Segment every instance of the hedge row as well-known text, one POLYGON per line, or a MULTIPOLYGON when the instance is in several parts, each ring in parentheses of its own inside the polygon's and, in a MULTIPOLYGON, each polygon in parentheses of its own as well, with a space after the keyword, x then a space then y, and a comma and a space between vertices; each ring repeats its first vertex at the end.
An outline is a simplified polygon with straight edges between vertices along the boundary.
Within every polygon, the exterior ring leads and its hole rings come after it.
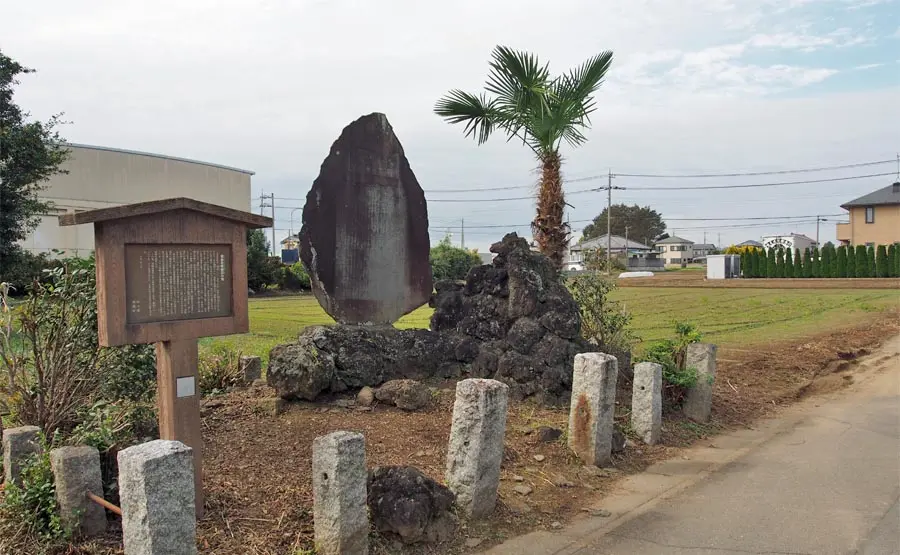
POLYGON ((835 246, 829 242, 821 248, 815 247, 805 249, 802 254, 798 249, 770 249, 766 251, 762 249, 751 249, 741 253, 741 269, 743 278, 873 278, 900 277, 900 244, 872 246, 835 246))

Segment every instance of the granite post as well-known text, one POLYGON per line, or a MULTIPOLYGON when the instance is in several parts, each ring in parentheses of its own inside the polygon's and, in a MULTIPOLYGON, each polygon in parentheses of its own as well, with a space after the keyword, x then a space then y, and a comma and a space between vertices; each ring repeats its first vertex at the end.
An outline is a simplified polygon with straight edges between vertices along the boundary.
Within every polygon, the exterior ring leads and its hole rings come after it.
POLYGON ((655 444, 660 440, 662 413, 662 365, 649 362, 643 362, 634 366, 634 373, 631 418, 632 429, 637 433, 646 444, 651 445, 655 444))
POLYGON ((568 445, 585 464, 601 467, 609 462, 612 450, 612 440, 614 425, 615 400, 617 376, 617 358, 603 353, 584 353, 575 355, 569 426, 568 445))
POLYGON ((692 343, 686 347, 685 368, 696 368, 698 377, 696 384, 687 391, 683 406, 683 413, 689 418, 698 422, 708 422, 711 410, 713 388, 716 370, 716 354, 717 346, 713 344, 701 343, 692 343))
POLYGON ((2 441, 4 472, 6 483, 19 483, 20 474, 29 457, 42 452, 42 447, 39 436, 41 429, 35 426, 25 426, 3 430, 2 441))
POLYGON ((449 489, 456 494, 458 506, 468 517, 479 518, 489 515, 496 505, 501 465, 503 457, 509 387, 501 382, 489 379, 466 379, 457 384, 447 459, 446 481, 449 489))
POLYGON ((314 438, 312 455, 314 528, 316 553, 322 555, 366 555, 368 551, 368 541, 369 525, 367 507, 367 474, 365 454, 365 442, 362 434, 343 431, 338 431, 325 436, 314 438))
POLYGON ((178 441, 156 440, 122 450, 118 455, 120 499, 123 513, 122 526, 125 555, 193 555, 197 553, 196 540, 196 518, 193 453, 191 448, 178 441))
POLYGON ((261 378, 261 358, 258 356, 241 356, 239 360, 239 365, 241 372, 243 383, 246 385, 250 385, 256 380, 261 378))
POLYGON ((103 497, 103 486, 99 451, 95 447, 83 446, 56 448, 50 452, 51 467, 54 475, 57 500, 59 504, 61 519, 65 527, 81 537, 101 536, 106 531, 107 525, 106 513, 104 508, 88 499, 87 494, 91 493, 103 497))

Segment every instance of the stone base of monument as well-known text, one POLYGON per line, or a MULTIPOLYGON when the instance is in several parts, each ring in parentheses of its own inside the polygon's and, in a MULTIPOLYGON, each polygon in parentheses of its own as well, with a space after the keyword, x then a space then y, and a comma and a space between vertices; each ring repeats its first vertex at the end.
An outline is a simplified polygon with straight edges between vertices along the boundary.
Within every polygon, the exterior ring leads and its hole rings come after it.
POLYGON ((513 400, 532 397, 546 404, 567 404, 571 395, 573 361, 576 354, 598 349, 580 339, 581 318, 579 309, 547 258, 531 251, 525 240, 512 233, 490 248, 497 255, 492 264, 472 268, 465 282, 438 282, 430 304, 435 308, 430 330, 399 330, 389 326, 342 325, 309 327, 302 332, 297 342, 276 346, 270 353, 267 380, 281 397, 314 400, 319 394, 378 385, 393 379, 424 379, 492 378, 507 384, 513 400))

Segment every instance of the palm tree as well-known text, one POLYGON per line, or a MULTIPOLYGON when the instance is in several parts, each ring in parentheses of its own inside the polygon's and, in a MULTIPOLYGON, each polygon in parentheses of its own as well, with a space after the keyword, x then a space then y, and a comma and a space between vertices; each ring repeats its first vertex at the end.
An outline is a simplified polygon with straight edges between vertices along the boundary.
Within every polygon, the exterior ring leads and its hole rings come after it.
POLYGON ((541 176, 537 200, 537 213, 532 225, 532 231, 541 251, 560 268, 568 242, 569 228, 563 221, 565 202, 560 171, 561 159, 559 149, 563 140, 574 148, 587 141, 582 131, 590 126, 589 115, 596 107, 593 97, 611 64, 613 55, 611 51, 602 52, 565 74, 551 78, 548 65, 541 65, 536 56, 500 45, 493 50, 490 74, 485 87, 487 92, 477 95, 457 89, 451 91, 436 103, 435 113, 452 124, 465 123, 465 136, 472 136, 480 144, 484 144, 495 129, 500 129, 508 136, 508 140, 519 139, 533 151, 540 164, 541 176))

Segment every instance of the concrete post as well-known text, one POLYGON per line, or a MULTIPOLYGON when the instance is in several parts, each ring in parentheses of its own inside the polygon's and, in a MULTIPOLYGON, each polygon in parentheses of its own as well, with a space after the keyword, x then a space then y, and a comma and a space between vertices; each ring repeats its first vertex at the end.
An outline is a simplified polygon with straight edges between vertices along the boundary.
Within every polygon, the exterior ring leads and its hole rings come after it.
POLYGON ((261 378, 261 358, 258 356, 241 356, 239 360, 239 365, 242 375, 243 383, 246 385, 250 385, 256 380, 261 378))
POLYGON ((489 379, 467 379, 457 383, 447 458, 446 480, 449 489, 456 494, 458 505, 464 514, 473 518, 481 518, 490 515, 496 506, 501 466, 503 458, 509 387, 501 382, 489 379))
POLYGON ((648 445, 656 444, 660 439, 662 414, 662 365, 654 363, 643 362, 634 366, 634 373, 631 420, 632 428, 642 439, 648 445))
POLYGON ((181 442, 166 440, 156 440, 122 450, 118 455, 120 500, 123 513, 122 526, 125 555, 193 555, 197 554, 196 539, 194 469, 192 450, 181 442))
POLYGON ((316 553, 322 555, 366 555, 368 551, 368 541, 369 525, 367 507, 367 475, 364 438, 362 434, 343 431, 339 431, 328 435, 315 438, 313 445, 312 465, 313 477, 313 510, 316 553))
POLYGON ((611 457, 617 375, 617 358, 603 353, 584 353, 575 355, 569 426, 568 445, 586 465, 602 466, 608 463, 611 457))
POLYGON ((685 368, 695 368, 698 373, 697 383, 687 391, 683 406, 683 413, 689 418, 698 422, 707 422, 710 416, 714 381, 716 369, 716 354, 717 346, 713 344, 699 343, 688 344, 686 351, 685 362, 685 368))
POLYGON ((100 456, 97 448, 86 446, 56 448, 50 452, 51 467, 54 475, 56 494, 60 509, 61 518, 64 526, 79 536, 88 537, 105 534, 107 526, 107 520, 104 508, 89 500, 86 494, 91 493, 103 497, 103 489, 100 456))
POLYGON ((2 440, 4 473, 5 482, 20 484, 20 474, 29 457, 42 452, 42 447, 39 436, 41 429, 35 426, 25 426, 3 430, 2 440))

